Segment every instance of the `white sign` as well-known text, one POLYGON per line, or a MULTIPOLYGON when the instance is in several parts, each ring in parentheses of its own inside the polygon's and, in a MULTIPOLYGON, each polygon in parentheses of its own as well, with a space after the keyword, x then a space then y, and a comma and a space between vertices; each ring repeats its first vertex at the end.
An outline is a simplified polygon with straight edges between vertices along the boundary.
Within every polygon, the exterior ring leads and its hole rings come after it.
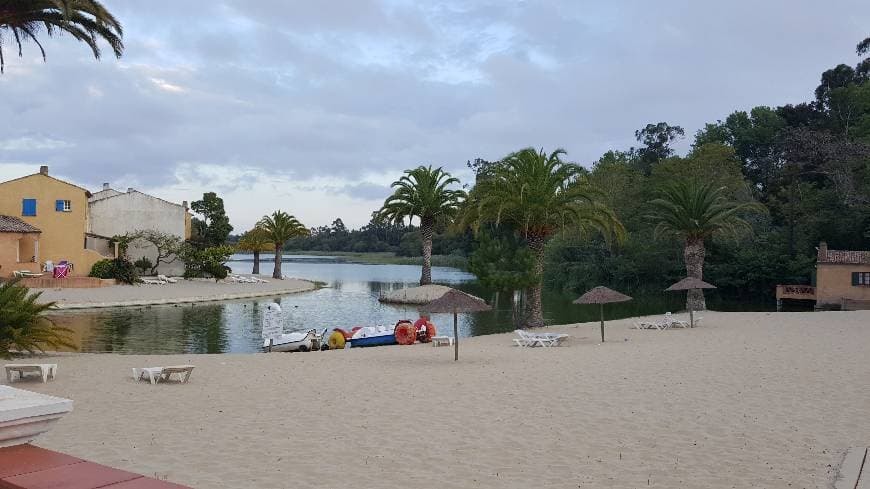
POLYGON ((283 332, 283 316, 281 308, 277 303, 273 303, 264 307, 262 314, 262 338, 266 339, 279 337, 283 332))

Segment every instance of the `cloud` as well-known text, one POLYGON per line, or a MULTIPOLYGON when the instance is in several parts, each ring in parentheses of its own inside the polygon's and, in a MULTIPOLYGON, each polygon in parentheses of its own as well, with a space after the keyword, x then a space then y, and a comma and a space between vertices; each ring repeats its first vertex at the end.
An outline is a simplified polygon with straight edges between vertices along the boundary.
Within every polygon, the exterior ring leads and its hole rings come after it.
POLYGON ((720 4, 674 0, 665 3, 556 0, 449 0, 435 3, 406 0, 334 0, 327 3, 282 0, 156 1, 147 2, 104 1, 124 24, 126 51, 122 60, 92 60, 86 47, 65 36, 44 39, 48 60, 43 64, 34 45, 25 45, 25 58, 7 56, 7 72, 0 77, 0 119, 8 122, 0 139, 0 163, 51 164, 52 171, 94 186, 106 181, 168 193, 176 200, 195 200, 207 189, 226 193, 230 218, 247 227, 263 214, 281 207, 319 226, 341 216, 348 223, 365 223, 403 169, 422 164, 436 164, 470 180, 464 162, 479 157, 493 160, 524 146, 567 148, 571 159, 587 165, 608 149, 632 146, 634 130, 650 122, 666 121, 684 126, 688 134, 736 109, 808 100, 822 71, 841 62, 854 63, 854 45, 866 35, 870 5, 853 2, 820 16, 815 1, 737 1, 720 4))

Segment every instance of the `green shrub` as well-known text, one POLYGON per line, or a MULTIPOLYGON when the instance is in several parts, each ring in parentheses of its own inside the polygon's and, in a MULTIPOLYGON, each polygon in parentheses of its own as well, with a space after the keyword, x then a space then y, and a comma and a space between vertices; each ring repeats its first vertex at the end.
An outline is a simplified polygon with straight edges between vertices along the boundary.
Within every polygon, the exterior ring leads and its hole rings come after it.
POLYGON ((93 265, 91 270, 88 276, 104 279, 109 279, 114 278, 114 268, 112 259, 104 259, 97 262, 93 265))
POLYGON ((190 245, 186 245, 181 249, 180 256, 185 265, 184 278, 207 277, 211 277, 220 280, 226 277, 228 273, 225 267, 225 263, 234 252, 234 248, 230 246, 219 246, 202 249, 198 249, 190 245))
POLYGON ((19 278, 0 284, 0 357, 9 358, 13 352, 26 353, 44 352, 46 346, 55 349, 59 347, 76 348, 70 341, 69 335, 72 331, 67 328, 57 326, 43 314, 54 307, 54 303, 37 303, 42 292, 32 293, 25 287, 18 285, 19 278))
POLYGON ((114 279, 127 284, 133 284, 137 282, 140 277, 135 265, 128 260, 123 258, 117 258, 115 259, 106 259, 98 261, 93 265, 89 276, 104 279, 114 279))

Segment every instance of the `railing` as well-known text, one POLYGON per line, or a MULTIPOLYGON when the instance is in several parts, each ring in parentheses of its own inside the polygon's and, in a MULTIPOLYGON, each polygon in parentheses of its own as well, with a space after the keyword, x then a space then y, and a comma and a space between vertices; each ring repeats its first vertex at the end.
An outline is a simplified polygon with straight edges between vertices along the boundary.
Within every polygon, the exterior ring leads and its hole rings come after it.
POLYGON ((779 300, 785 299, 800 300, 816 300, 816 294, 815 287, 804 285, 777 285, 776 290, 776 299, 779 300))

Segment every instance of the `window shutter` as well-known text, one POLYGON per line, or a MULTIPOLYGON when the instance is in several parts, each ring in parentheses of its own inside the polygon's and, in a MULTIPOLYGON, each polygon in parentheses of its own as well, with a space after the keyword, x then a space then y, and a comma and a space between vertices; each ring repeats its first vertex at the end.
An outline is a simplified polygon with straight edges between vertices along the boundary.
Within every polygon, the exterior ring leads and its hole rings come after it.
POLYGON ((852 284, 853 286, 857 286, 859 283, 859 272, 852 272, 852 284))
POLYGON ((22 199, 22 216, 36 216, 36 199, 22 199))
POLYGON ((56 200, 56 211, 61 212, 65 211, 64 210, 64 201, 62 200, 56 200))

